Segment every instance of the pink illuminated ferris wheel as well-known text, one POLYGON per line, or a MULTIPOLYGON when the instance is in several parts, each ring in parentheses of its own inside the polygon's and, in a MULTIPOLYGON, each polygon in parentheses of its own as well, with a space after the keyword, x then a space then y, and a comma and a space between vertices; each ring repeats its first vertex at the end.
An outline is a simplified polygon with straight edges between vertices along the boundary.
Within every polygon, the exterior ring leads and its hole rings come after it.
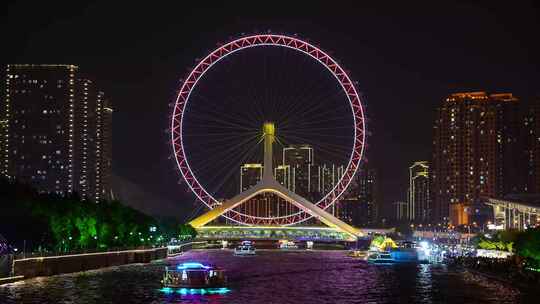
MULTIPOLYGON (((364 109, 357 91, 349 76, 341 66, 325 52, 313 45, 297 38, 284 35, 263 34, 244 37, 234 40, 219 47, 202 59, 190 72, 182 84, 175 102, 171 123, 171 139, 175 158, 182 177, 201 203, 212 209, 222 203, 216 196, 204 183, 192 168, 190 151, 185 144, 185 139, 187 135, 185 128, 185 116, 192 102, 191 97, 193 92, 207 73, 230 55, 239 52, 247 52, 255 48, 266 47, 285 48, 296 52, 324 67, 334 80, 335 85, 346 97, 352 118, 348 117, 350 122, 351 143, 347 163, 340 178, 334 183, 332 188, 313 204, 324 210, 333 205, 347 189, 359 167, 364 152, 365 142, 365 126, 364 109)), ((232 209, 221 215, 234 222, 244 225, 294 225, 305 221, 313 216, 304 210, 297 210, 288 214, 265 216, 250 214, 238 209, 232 209)))

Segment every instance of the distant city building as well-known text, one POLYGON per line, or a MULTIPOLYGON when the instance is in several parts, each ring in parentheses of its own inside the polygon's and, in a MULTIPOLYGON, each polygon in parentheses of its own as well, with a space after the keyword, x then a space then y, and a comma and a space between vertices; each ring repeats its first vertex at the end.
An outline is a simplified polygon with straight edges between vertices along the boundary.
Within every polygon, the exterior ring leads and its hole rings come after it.
POLYGON ((263 173, 263 164, 245 164, 241 166, 240 171, 240 193, 247 190, 258 183, 262 179, 263 173))
POLYGON ((429 165, 427 161, 420 161, 414 163, 409 169, 409 178, 408 201, 408 217, 410 221, 419 223, 428 222, 431 220, 430 186, 429 165))
POLYGON ((519 154, 519 148, 517 144, 518 134, 518 99, 509 93, 488 95, 484 92, 455 93, 447 97, 443 103, 438 109, 434 127, 432 179, 432 187, 435 219, 440 222, 450 221, 454 225, 468 224, 468 218, 465 214, 468 206, 476 204, 485 197, 498 197, 519 189, 518 167, 515 162, 519 154))
POLYGON ((113 157, 112 150, 112 141, 113 129, 112 125, 113 117, 113 109, 110 100, 106 99, 98 99, 98 104, 96 110, 97 114, 96 133, 96 153, 98 161, 96 164, 96 171, 101 173, 97 174, 96 185, 95 199, 115 199, 112 184, 112 161, 113 157))
POLYGON ((289 189, 291 189, 291 184, 292 184, 290 171, 291 173, 290 166, 288 165, 278 165, 274 170, 274 174, 275 178, 280 184, 289 189))
POLYGON ((315 176, 316 182, 316 187, 312 190, 322 195, 324 195, 329 192, 333 189, 344 174, 344 166, 340 165, 330 164, 322 164, 317 167, 317 172, 315 176))
POLYGON ((380 203, 380 198, 378 190, 378 178, 376 170, 367 166, 360 167, 357 177, 359 206, 359 215, 357 221, 356 221, 359 226, 371 226, 376 224, 378 220, 378 206, 380 203))
MULTIPOLYGON (((274 195, 269 193, 255 196, 245 203, 241 205, 235 210, 249 215, 261 217, 266 217, 286 215, 301 211, 297 207, 274 195)), ((263 175, 264 165, 257 163, 243 164, 240 169, 240 193, 247 190, 258 183, 262 179, 263 175)), ((288 166, 279 166, 274 169, 276 178, 283 186, 289 183, 290 178, 288 166)))
POLYGON ((6 169, 8 164, 7 163, 7 152, 8 146, 7 148, 8 139, 7 126, 8 128, 7 119, 4 118, 5 113, 0 113, 0 174, 4 175, 7 174, 6 169))
MULTIPOLYGON (((360 208, 360 202, 358 196, 355 192, 355 188, 352 188, 353 193, 348 193, 344 194, 342 198, 336 203, 337 208, 334 208, 336 214, 334 215, 341 220, 351 225, 355 226, 359 225, 358 221, 360 208)), ((350 186, 353 187, 353 185, 350 186)))
POLYGON ((522 143, 524 148, 523 163, 524 168, 522 169, 524 173, 521 175, 524 176, 522 193, 540 193, 540 98, 539 96, 523 119, 522 132, 522 143))
POLYGON ((408 203, 399 201, 398 201, 394 203, 395 213, 395 220, 398 221, 408 220, 409 218, 408 207, 408 203))
POLYGON ((290 181, 288 189, 304 197, 309 197, 310 192, 314 191, 312 181, 312 172, 314 165, 314 155, 312 146, 303 144, 305 145, 292 145, 283 148, 282 166, 289 166, 290 181))
POLYGON ((4 156, 3 173, 30 184, 41 192, 63 194, 77 193, 84 199, 98 200, 111 198, 110 181, 112 156, 111 151, 112 109, 103 110, 103 93, 96 90, 91 81, 79 78, 79 67, 72 65, 53 65, 11 64, 6 67, 6 96, 4 106, 5 128, 4 156), (106 120, 105 124, 98 124, 98 120, 106 120), (102 149, 106 146, 106 150, 104 155, 102 149))

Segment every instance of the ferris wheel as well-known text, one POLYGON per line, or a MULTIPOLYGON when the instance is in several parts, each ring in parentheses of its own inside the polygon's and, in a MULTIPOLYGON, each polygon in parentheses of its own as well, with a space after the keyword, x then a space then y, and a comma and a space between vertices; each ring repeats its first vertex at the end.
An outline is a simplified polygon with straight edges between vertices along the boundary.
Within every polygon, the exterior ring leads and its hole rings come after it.
MULTIPOLYGON (((204 106, 204 99, 192 100, 193 92, 205 81, 206 75, 234 54, 249 52, 256 49, 280 48, 292 51, 314 62, 324 70, 333 80, 333 86, 344 96, 343 101, 348 110, 349 117, 342 119, 348 123, 344 128, 348 128, 350 145, 347 146, 347 158, 343 172, 328 191, 316 201, 311 203, 324 210, 335 204, 348 188, 359 167, 364 153, 366 132, 364 109, 356 88, 346 71, 327 53, 310 43, 292 36, 271 34, 261 34, 239 38, 222 45, 208 54, 190 71, 180 88, 174 105, 171 123, 171 141, 176 162, 183 179, 190 189, 201 203, 211 209, 218 207, 223 203, 223 199, 205 185, 205 181, 192 166, 193 156, 185 140, 190 136, 190 131, 186 126, 186 121, 190 115, 189 109, 196 103, 201 103, 197 106, 204 106)), ((264 216, 245 212, 238 208, 228 210, 222 216, 233 222, 243 225, 294 225, 310 219, 313 215, 301 209, 296 209, 287 214, 264 216)), ((223 110, 215 115, 224 120, 228 118, 223 110)), ((207 109, 211 114, 213 109, 207 109)))

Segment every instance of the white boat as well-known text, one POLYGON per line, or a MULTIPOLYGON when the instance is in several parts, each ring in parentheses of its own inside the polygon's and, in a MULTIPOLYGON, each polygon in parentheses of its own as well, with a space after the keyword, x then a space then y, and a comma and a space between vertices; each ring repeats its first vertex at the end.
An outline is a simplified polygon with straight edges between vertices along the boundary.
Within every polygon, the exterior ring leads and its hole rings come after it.
POLYGON ((367 259, 368 263, 373 264, 393 264, 397 261, 394 260, 389 252, 372 252, 368 255, 367 259))
POLYGON ((246 256, 255 255, 256 253, 255 247, 254 247, 250 241, 243 241, 241 245, 237 246, 234 250, 234 254, 237 255, 242 256, 246 256))
POLYGON ((282 249, 298 249, 298 246, 292 241, 284 240, 280 240, 279 244, 279 248, 282 249))

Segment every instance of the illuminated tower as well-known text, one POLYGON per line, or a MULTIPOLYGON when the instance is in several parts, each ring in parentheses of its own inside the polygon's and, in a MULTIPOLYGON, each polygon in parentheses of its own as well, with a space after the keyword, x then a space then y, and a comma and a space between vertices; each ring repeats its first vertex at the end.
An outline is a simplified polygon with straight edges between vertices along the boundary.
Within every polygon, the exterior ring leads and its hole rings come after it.
POLYGON ((379 194, 378 189, 378 180, 377 171, 364 162, 364 166, 360 170, 357 176, 359 203, 359 216, 358 223, 363 226, 371 226, 377 223, 378 217, 379 194))
POLYGON ((522 170, 523 172, 523 192, 530 193, 540 193, 540 113, 540 98, 539 96, 527 113, 523 120, 523 128, 522 126, 523 136, 522 138, 524 146, 524 162, 522 170))
POLYGON ((468 220, 466 212, 472 204, 479 204, 482 197, 499 197, 518 189, 517 170, 519 166, 515 165, 518 131, 517 133, 518 120, 517 113, 518 99, 509 93, 488 95, 484 92, 451 93, 438 109, 434 126, 432 180, 433 197, 435 216, 437 220, 444 222, 449 220, 454 225, 466 224, 468 220))
POLYGON ((0 113, 0 167, 0 174, 4 175, 8 173, 5 170, 7 163, 7 159, 6 157, 8 137, 7 132, 7 119, 3 118, 4 113, 0 113))
POLYGON ((78 67, 71 65, 51 65, 13 64, 6 67, 6 95, 2 122, 4 133, 2 172, 34 187, 41 192, 62 194, 78 193, 81 198, 97 201, 110 198, 110 180, 112 156, 111 151, 112 141, 112 110, 105 99, 103 92, 99 92, 92 81, 79 77, 78 67))
POLYGON ((112 129, 113 109, 110 100, 106 99, 102 91, 97 94, 97 102, 95 110, 95 126, 92 130, 93 136, 95 140, 92 146, 94 158, 92 165, 92 167, 94 174, 94 187, 91 189, 94 201, 107 200, 111 200, 115 198, 111 187, 112 165, 112 129))
POLYGON ((283 160, 282 164, 289 167, 291 183, 290 182, 288 189, 307 198, 312 191, 315 191, 315 186, 312 182, 313 159, 314 157, 312 145, 290 145, 290 146, 283 148, 283 160))
POLYGON ((431 206, 430 201, 431 199, 430 194, 429 165, 427 161, 420 161, 414 163, 409 169, 408 209, 408 217, 410 221, 422 223, 430 221, 431 206))
POLYGON ((32 185, 40 192, 52 192, 60 194, 70 193, 74 192, 75 166, 75 139, 76 75, 78 68, 73 65, 53 65, 9 64, 6 69, 6 94, 4 108, 4 116, 7 121, 6 132, 4 171, 9 175, 32 185))

